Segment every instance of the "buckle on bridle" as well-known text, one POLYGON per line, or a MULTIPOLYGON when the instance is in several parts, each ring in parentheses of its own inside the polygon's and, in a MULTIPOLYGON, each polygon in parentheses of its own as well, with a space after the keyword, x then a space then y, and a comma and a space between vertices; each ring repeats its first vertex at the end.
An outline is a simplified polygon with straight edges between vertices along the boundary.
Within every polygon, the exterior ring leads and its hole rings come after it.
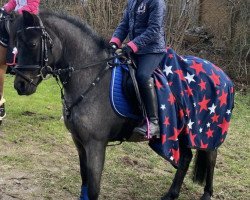
POLYGON ((53 69, 49 66, 46 66, 42 67, 40 71, 40 75, 38 76, 41 76, 42 79, 45 80, 49 79, 53 73, 53 69))

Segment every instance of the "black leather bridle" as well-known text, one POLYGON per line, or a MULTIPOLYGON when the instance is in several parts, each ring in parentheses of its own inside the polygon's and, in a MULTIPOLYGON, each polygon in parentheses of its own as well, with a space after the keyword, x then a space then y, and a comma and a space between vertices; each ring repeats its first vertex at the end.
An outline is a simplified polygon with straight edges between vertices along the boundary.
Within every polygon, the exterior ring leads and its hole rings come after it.
MULTIPOLYGON (((40 26, 35 26, 27 27, 16 32, 19 34, 23 31, 28 30, 37 29, 42 31, 41 40, 40 63, 36 65, 16 65, 13 70, 17 74, 30 84, 36 86, 38 85, 34 83, 32 78, 26 76, 22 71, 31 71, 40 70, 40 72, 35 78, 41 77, 42 79, 46 79, 48 75, 53 75, 57 82, 60 88, 61 92, 61 97, 66 114, 67 117, 70 117, 71 109, 82 101, 85 97, 100 81, 104 76, 109 69, 117 65, 112 62, 108 62, 117 58, 124 57, 123 53, 119 54, 115 54, 115 55, 99 61, 98 62, 90 63, 80 67, 72 67, 68 66, 67 68, 60 69, 54 69, 48 65, 48 49, 53 47, 53 42, 50 36, 46 30, 40 18, 39 17, 40 22, 40 26), (69 105, 64 96, 63 88, 66 83, 62 82, 62 87, 59 82, 60 75, 65 74, 69 76, 69 74, 75 71, 85 69, 103 64, 107 63, 106 67, 101 69, 93 81, 90 83, 88 88, 81 94, 79 96, 76 100, 69 105)), ((125 63, 129 62, 129 59, 125 59, 125 63)))
POLYGON ((27 27, 17 31, 17 35, 21 33, 22 31, 35 29, 43 31, 42 32, 41 38, 41 42, 40 59, 39 64, 35 65, 17 65, 13 68, 14 72, 20 76, 28 82, 33 85, 37 86, 34 82, 33 84, 33 79, 29 77, 28 77, 21 71, 31 71, 40 70, 40 73, 35 78, 40 77, 43 79, 45 79, 47 75, 51 73, 52 72, 52 68, 48 65, 48 45, 50 49, 53 47, 53 42, 51 38, 45 29, 40 19, 40 26, 33 26, 27 27))

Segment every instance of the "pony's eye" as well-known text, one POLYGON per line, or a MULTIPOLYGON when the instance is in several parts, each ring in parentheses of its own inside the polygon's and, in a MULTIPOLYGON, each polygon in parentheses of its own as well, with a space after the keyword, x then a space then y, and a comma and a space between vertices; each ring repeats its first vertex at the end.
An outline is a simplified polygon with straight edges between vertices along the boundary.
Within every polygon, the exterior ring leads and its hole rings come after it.
POLYGON ((35 48, 37 45, 38 44, 34 42, 30 42, 29 44, 28 42, 28 46, 31 48, 35 48))

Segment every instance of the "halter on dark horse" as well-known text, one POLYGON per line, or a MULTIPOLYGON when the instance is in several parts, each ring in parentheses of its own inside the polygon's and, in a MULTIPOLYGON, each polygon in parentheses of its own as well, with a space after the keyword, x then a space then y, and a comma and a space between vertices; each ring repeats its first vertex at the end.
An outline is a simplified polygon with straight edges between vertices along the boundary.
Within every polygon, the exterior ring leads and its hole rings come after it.
MULTIPOLYGON (((59 15, 51 13, 41 13, 40 17, 24 12, 23 17, 17 20, 14 29, 16 34, 17 44, 19 53, 18 58, 18 64, 15 69, 18 71, 15 81, 15 87, 20 95, 28 95, 33 94, 41 81, 49 74, 59 78, 62 84, 62 97, 64 101, 64 116, 65 124, 71 133, 79 154, 82 180, 82 187, 81 200, 97 200, 100 192, 100 181, 104 163, 106 144, 110 141, 115 141, 130 137, 131 132, 135 125, 133 121, 126 119, 122 119, 115 114, 110 105, 109 98, 109 89, 110 73, 106 73, 110 67, 105 63, 110 59, 107 50, 98 37, 94 35, 90 28, 87 28, 75 20, 66 16, 59 15), (95 54, 101 62, 95 62, 95 54), (71 31, 75 33, 72 37, 68 37, 71 31), (99 81, 103 81, 96 87, 94 87, 99 81), (100 123, 104 118, 106 123, 100 124, 100 123), (83 67, 73 67, 79 65, 83 67)), ((194 180, 202 182, 206 179, 206 185, 201 200, 210 200, 213 192, 213 172, 216 159, 217 151, 206 152, 198 150, 194 180)), ((169 191, 161 200, 173 200, 178 198, 181 186, 192 158, 192 154, 191 149, 186 147, 180 136, 180 150, 181 154, 179 167, 169 191)))

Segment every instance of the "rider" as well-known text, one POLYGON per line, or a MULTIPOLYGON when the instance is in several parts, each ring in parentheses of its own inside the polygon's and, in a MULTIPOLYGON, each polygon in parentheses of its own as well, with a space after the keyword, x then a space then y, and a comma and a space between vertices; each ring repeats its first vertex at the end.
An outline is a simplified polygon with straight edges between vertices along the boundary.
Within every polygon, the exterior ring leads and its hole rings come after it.
MULTIPOLYGON (((115 31, 110 42, 111 48, 120 48, 122 43, 129 34, 129 41, 122 49, 123 53, 129 54, 133 53, 133 58, 137 66, 136 77, 139 88, 149 121, 149 129, 151 137, 155 136, 159 137, 160 131, 158 121, 158 103, 153 80, 151 76, 163 58, 166 51, 165 36, 165 24, 166 6, 164 0, 128 0, 128 3, 123 15, 122 19, 115 31)), ((133 131, 145 136, 147 132, 147 120, 145 120, 142 126, 136 127, 133 131)))
MULTIPOLYGON (((4 77, 7 68, 6 63, 6 59, 7 49, 9 41, 9 35, 5 27, 5 21, 1 19, 0 24, 0 125, 6 114, 4 105, 5 101, 3 97, 4 77)), ((38 14, 39 8, 40 0, 9 0, 0 10, 0 18, 2 19, 11 12, 14 11, 18 14, 22 14, 23 9, 24 10, 34 14, 38 14)))

